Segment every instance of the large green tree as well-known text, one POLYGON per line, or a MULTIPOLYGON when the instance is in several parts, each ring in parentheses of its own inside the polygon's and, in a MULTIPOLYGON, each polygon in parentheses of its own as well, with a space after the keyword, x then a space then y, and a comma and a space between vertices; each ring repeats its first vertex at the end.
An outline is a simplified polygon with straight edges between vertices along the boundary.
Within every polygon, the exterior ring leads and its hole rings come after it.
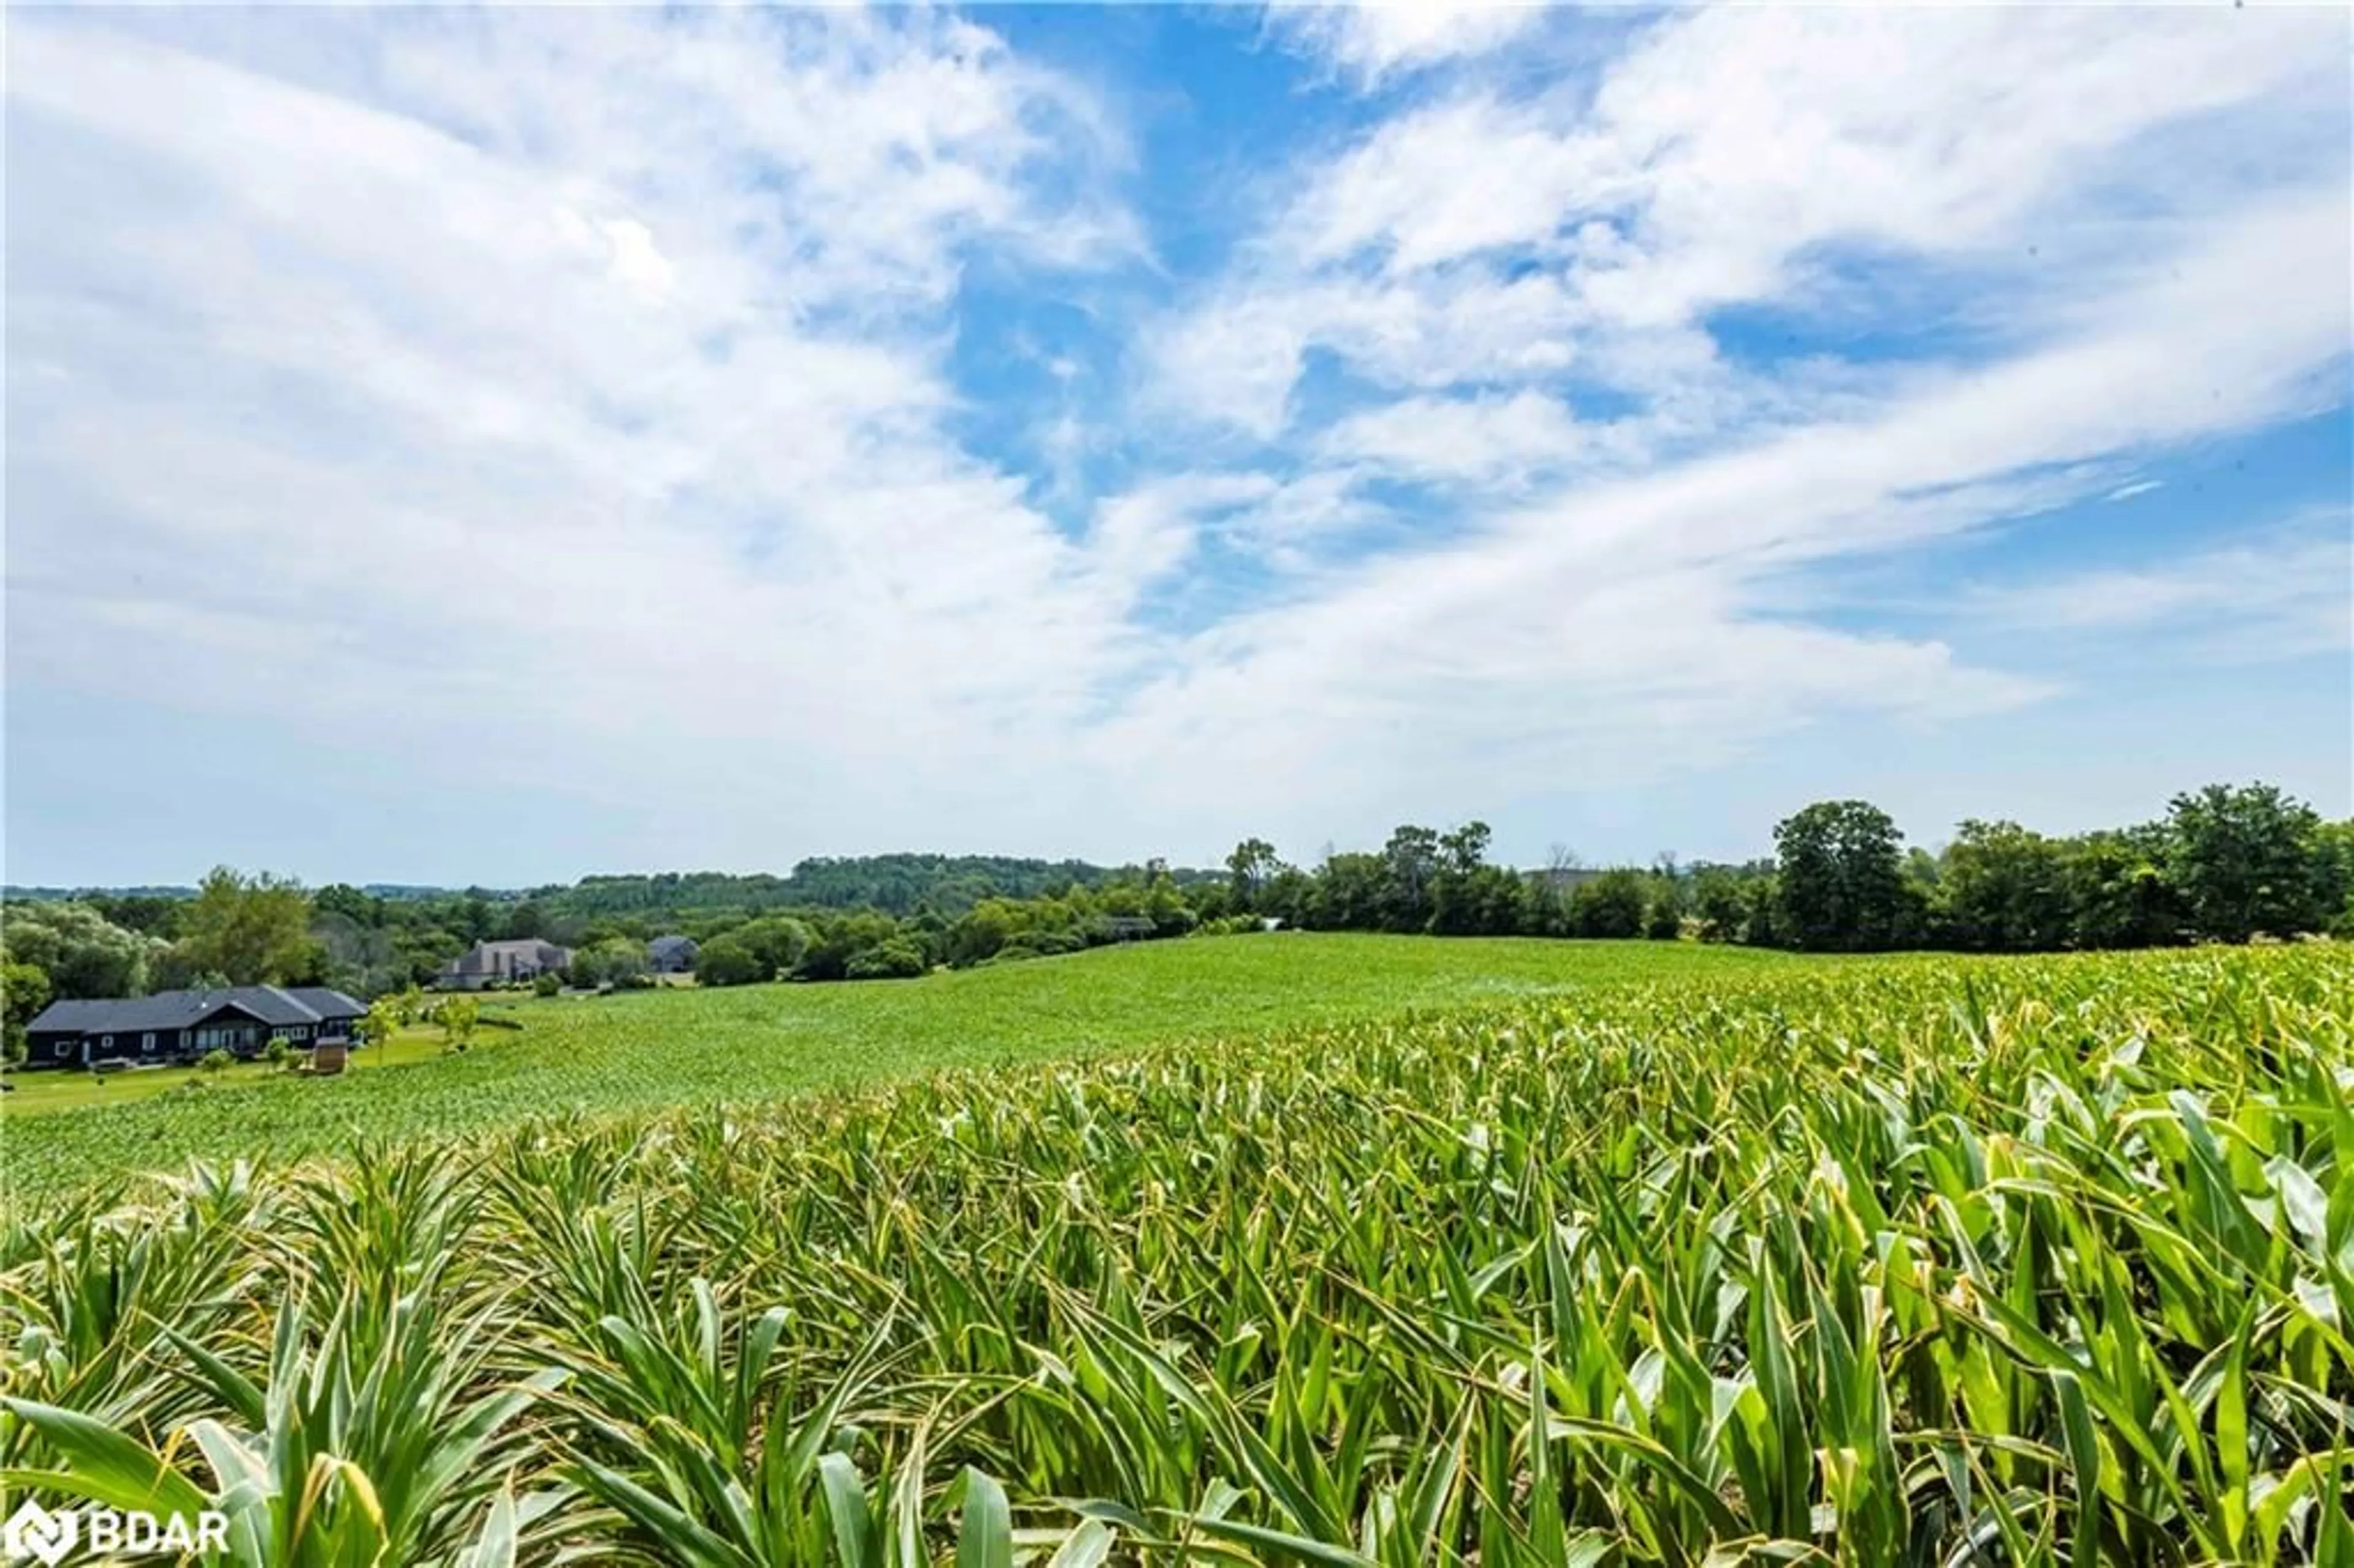
POLYGON ((1417 932, 1426 929, 1431 917, 1436 882, 1444 863, 1441 836, 1433 829, 1406 823, 1394 831, 1383 852, 1382 926, 1396 932, 1417 932))
POLYGON ((769 916, 748 923, 734 933, 746 945, 770 977, 790 974, 802 960, 812 942, 810 929, 801 920, 787 916, 769 916))
POLYGON ((2168 814, 2168 874, 2198 935, 2222 940, 2243 940, 2258 932, 2284 936, 2325 928, 2331 912, 2324 908, 2320 818, 2310 807, 2267 783, 2234 787, 2218 784, 2174 798, 2168 814))
POLYGON ((152 972, 166 948, 162 941, 108 921, 94 908, 80 903, 19 902, 6 910, 4 945, 7 961, 30 965, 44 973, 56 998, 109 998, 143 995, 149 990, 152 972))
POLYGON ((697 956, 696 977, 699 985, 727 986, 754 983, 772 978, 774 970, 766 967, 739 936, 730 933, 715 937, 701 944, 697 956))
POLYGON ((2069 904, 2072 943, 2086 948, 2124 948, 2168 945, 2181 940, 2184 922, 2180 904, 2166 874, 2168 835, 2163 824, 2146 824, 2123 830, 2094 832, 2066 841, 2061 852, 2063 884, 2069 904))
POLYGON ((1262 892, 1281 868, 1274 845, 1264 840, 1253 836, 1241 842, 1225 862, 1229 874, 1229 892, 1235 909, 1253 910, 1262 892))
POLYGON ((1384 863, 1383 857, 1357 852, 1328 855, 1315 881, 1312 924, 1329 929, 1377 929, 1384 924, 1384 863))
POLYGON ((1649 901, 1645 874, 1628 868, 1617 868, 1581 882, 1574 890, 1569 899, 1569 920, 1572 935, 1590 938, 1633 938, 1641 935, 1649 901))
POLYGON ((1905 877, 1902 835, 1887 813, 1866 801, 1850 800, 1813 803, 1778 824, 1775 831, 1778 865, 1776 927, 1788 944, 1810 949, 1870 950, 1890 948, 1918 938, 1919 895, 1905 877))
POLYGON ((322 948, 311 936, 312 903, 299 883, 263 873, 248 875, 221 865, 207 874, 182 919, 183 937, 174 948, 175 967, 193 972, 217 972, 237 985, 300 982, 318 977, 324 960, 322 948))
POLYGON ((1962 948, 1996 951, 2044 951, 2065 945, 2073 935, 2071 905, 2061 844, 2010 821, 1964 821, 1940 867, 1936 882, 1950 941, 1962 948))

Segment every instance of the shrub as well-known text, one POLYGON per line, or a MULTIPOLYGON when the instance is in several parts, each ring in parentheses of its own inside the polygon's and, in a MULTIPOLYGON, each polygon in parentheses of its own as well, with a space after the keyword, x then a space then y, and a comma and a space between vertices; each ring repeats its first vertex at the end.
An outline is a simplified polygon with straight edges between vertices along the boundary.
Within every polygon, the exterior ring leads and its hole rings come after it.
POLYGON ((844 966, 844 978, 851 980, 911 978, 924 974, 928 967, 922 952, 914 943, 903 938, 896 938, 852 954, 844 966))
POLYGON ((227 1049, 215 1048, 203 1056, 197 1064, 198 1070, 207 1074, 218 1074, 234 1065, 235 1058, 227 1049))
POLYGON ((543 998, 553 997, 558 994, 562 989, 562 981, 555 972, 541 973, 534 980, 532 988, 535 995, 543 998))
POLYGON ((575 954, 570 969, 571 982, 577 987, 594 988, 607 984, 622 985, 633 977, 646 974, 649 965, 644 944, 625 938, 611 937, 585 947, 575 954))
POLYGON ((437 1011, 439 1022, 444 1033, 444 1050, 451 1052, 463 1052, 469 1047, 480 1017, 479 1004, 471 998, 454 997, 445 1001, 437 1011))
POLYGON ((822 938, 811 945, 794 972, 801 979, 825 980, 850 978, 877 978, 873 974, 852 977, 849 972, 850 959, 873 949, 906 940, 897 921, 888 915, 872 911, 853 911, 832 918, 826 926, 822 938))
POLYGON ((765 966, 750 946, 733 934, 719 936, 703 944, 698 951, 696 975, 698 984, 726 986, 753 983, 771 978, 775 970, 765 966))
POLYGON ((292 1048, 285 1039, 272 1038, 263 1052, 264 1059, 274 1067, 283 1068, 293 1054, 292 1048))

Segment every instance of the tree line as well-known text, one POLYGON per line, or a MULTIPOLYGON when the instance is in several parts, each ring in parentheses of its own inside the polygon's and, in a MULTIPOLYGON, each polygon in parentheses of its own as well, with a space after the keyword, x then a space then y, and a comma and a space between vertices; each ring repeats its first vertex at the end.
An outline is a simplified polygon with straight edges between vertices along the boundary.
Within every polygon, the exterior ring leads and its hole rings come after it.
POLYGON ((2122 948, 2325 933, 2354 938, 2354 822, 2327 822, 2308 805, 2261 782, 2182 793, 2157 821, 2074 835, 2047 836, 2011 821, 1966 821, 1940 851, 1909 848, 1889 814, 1861 800, 1816 802, 1775 826, 1773 856, 1744 863, 1584 867, 1564 853, 1543 870, 1514 869, 1490 862, 1488 825, 1400 826, 1377 851, 1329 853, 1303 868, 1257 837, 1238 843, 1220 873, 1172 869, 1161 860, 1123 869, 991 857, 877 856, 856 862, 803 862, 793 874, 803 895, 885 891, 891 904, 779 903, 780 878, 757 877, 599 878, 526 894, 376 892, 216 869, 190 897, 148 892, 11 903, 0 942, 10 1033, 55 998, 134 995, 187 985, 329 984, 369 999, 423 983, 477 940, 538 937, 575 949, 573 981, 626 983, 644 972, 646 939, 673 932, 697 939, 702 984, 883 979, 1063 954, 1113 942, 1287 927, 1466 935, 1706 940, 1822 951, 1929 948, 1992 952, 2122 948))
MULTIPOLYGON (((814 909, 875 910, 905 918, 926 907, 954 918, 989 897, 1035 897, 1076 887, 1097 887, 1136 875, 1137 868, 1108 867, 1072 859, 1057 861, 1011 856, 898 853, 864 856, 804 858, 785 876, 706 873, 589 876, 569 887, 537 888, 529 895, 554 921, 654 916, 676 921, 700 916, 776 913, 814 909)), ((1178 870, 1172 874, 1182 884, 1215 880, 1215 871, 1178 870)))
POLYGON ((2127 827, 2052 837, 2007 821, 1966 820, 1940 852, 1911 848, 1888 813, 1861 800, 1815 802, 1776 825, 1774 856, 1740 864, 1679 864, 1667 856, 1649 866, 1590 870, 1564 863, 1540 872, 1514 872, 1486 863, 1487 827, 1476 821, 1448 832, 1401 826, 1379 853, 1329 855, 1312 871, 1285 864, 1264 841, 1247 840, 1229 856, 1228 904, 1310 928, 1723 941, 1810 950, 1871 951, 1914 948, 1994 952, 2127 948, 2317 934, 2354 937, 2354 821, 2331 822, 2272 785, 2214 785, 2174 797, 2164 818, 2127 827))

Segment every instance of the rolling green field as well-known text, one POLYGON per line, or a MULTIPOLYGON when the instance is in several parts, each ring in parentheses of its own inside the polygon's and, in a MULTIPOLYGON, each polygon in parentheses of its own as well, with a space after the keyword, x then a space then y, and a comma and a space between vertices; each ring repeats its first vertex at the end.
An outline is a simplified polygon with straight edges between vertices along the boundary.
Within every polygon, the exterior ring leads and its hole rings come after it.
MULTIPOLYGON (((932 1051, 980 1069, 736 1110, 525 1125, 288 1174, 212 1169, 124 1207, 106 1191, 0 1228, 0 1467, 36 1497, 228 1511, 235 1563, 407 1565, 916 1563, 1734 1564, 2344 1564, 2354 1561, 2354 956, 2341 946, 2035 959, 1741 965, 1627 947, 1630 961, 1691 965, 1668 982, 1508 998, 1470 1012, 1301 1025, 1191 1049, 1001 1067, 1026 986, 1040 1037, 1079 1047, 1105 1034, 1088 970, 959 977, 952 991, 999 1001, 932 1051)), ((1298 964, 1445 961, 1418 945, 1298 947, 1298 964)), ((1094 971, 1174 977, 1214 959, 1136 952, 1094 971)), ((803 1005, 794 993, 696 999, 711 1013, 803 1005)), ((1434 970, 1384 981, 1401 999, 1463 989, 1434 970)), ((1488 967, 1503 986, 1547 983, 1531 953, 1488 967)), ((901 1033, 930 1005, 914 986, 894 993, 901 1033)), ((1335 983, 1320 1005, 1343 1012, 1368 999, 1335 983)), ((847 987, 817 1006, 886 1006, 847 987)))
POLYGON ((1575 987, 1774 971, 1811 962, 1772 952, 1673 944, 1455 939, 1294 933, 1150 944, 895 982, 629 992, 593 998, 492 1000, 492 1008, 524 1023, 520 1032, 484 1028, 467 1054, 446 1057, 411 1043, 386 1062, 363 1050, 345 1077, 313 1082, 246 1069, 188 1095, 164 1092, 193 1075, 20 1075, 0 1114, 0 1184, 13 1201, 120 1172, 175 1169, 191 1157, 284 1159, 350 1150, 359 1139, 441 1136, 507 1126, 525 1117, 748 1102, 948 1068, 988 1066, 1528 995, 1575 987))

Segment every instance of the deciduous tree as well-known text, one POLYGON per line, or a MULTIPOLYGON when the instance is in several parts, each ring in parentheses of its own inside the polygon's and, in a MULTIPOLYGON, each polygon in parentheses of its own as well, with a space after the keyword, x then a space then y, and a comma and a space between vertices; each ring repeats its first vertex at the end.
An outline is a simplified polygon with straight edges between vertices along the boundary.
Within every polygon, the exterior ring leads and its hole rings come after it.
POLYGON ((207 874, 183 920, 184 936, 175 947, 175 961, 188 969, 218 971, 235 984, 279 984, 313 979, 323 955, 310 935, 312 910, 310 898, 298 883, 264 873, 248 876, 223 865, 207 874))
POLYGON ((1956 946, 1979 950, 2024 952, 2057 948, 2072 938, 2072 911, 2061 845, 2011 821, 1965 821, 1945 855, 1936 883, 1949 939, 1956 946))
POLYGON ((2168 875, 2199 935, 2223 940, 2243 940, 2258 932, 2282 936, 2320 929, 2327 924, 2317 874, 2321 821, 2310 807, 2266 783, 2235 787, 2218 784, 2173 799, 2168 816, 2168 875))
POLYGON ((48 974, 32 964, 10 961, 0 964, 0 1006, 5 1006, 5 1043, 0 1043, 0 1054, 11 1062, 19 1058, 26 1042, 26 1025, 48 1005, 53 994, 48 974))
POLYGON ((1887 813, 1866 801, 1850 800, 1813 803, 1778 824, 1775 830, 1778 864, 1778 924, 1785 940, 1803 948, 1863 950, 1891 948, 1918 936, 1918 898, 1904 876, 1901 834, 1887 813))
POLYGON ((47 977, 54 998, 127 997, 143 995, 150 987, 151 969, 165 950, 165 943, 109 922, 93 908, 79 903, 23 902, 8 908, 5 935, 5 957, 9 962, 32 965, 47 977))
POLYGON ((739 935, 732 933, 716 936, 701 944, 697 954, 696 977, 698 985, 732 986, 757 982, 772 977, 774 969, 765 966, 739 935))

